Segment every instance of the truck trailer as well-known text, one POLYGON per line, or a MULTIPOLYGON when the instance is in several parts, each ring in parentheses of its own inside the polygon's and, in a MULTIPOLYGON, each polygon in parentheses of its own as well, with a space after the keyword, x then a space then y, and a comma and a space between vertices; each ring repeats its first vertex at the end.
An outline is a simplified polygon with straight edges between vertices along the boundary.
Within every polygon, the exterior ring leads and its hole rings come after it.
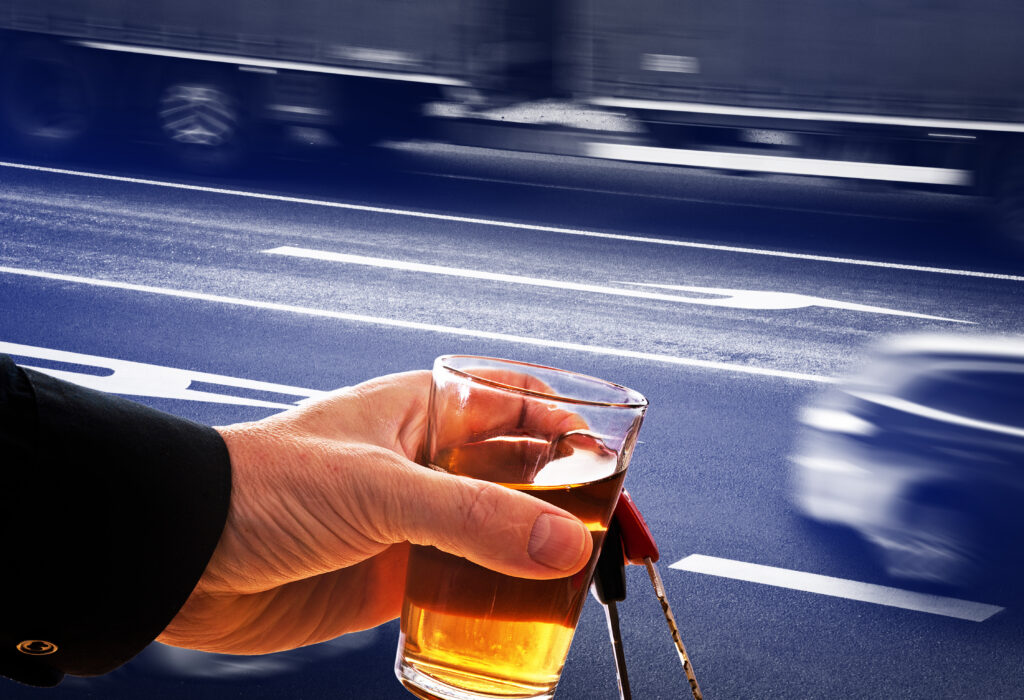
POLYGON ((513 92, 521 89, 517 83, 535 84, 531 76, 552 71, 544 63, 551 51, 532 37, 547 4, 537 0, 439 0, 429 3, 410 0, 55 0, 0 0, 0 119, 17 146, 29 151, 53 152, 73 147, 98 132, 141 131, 165 140, 184 158, 210 165, 233 160, 283 124, 325 128, 343 142, 365 142, 381 136, 402 136, 420 126, 421 105, 444 95, 445 90, 468 88, 513 92))
POLYGON ((283 127, 316 127, 344 145, 421 135, 430 122, 422 109, 429 102, 473 97, 474 105, 502 104, 539 97, 562 99, 631 116, 645 133, 641 143, 607 143, 599 137, 560 151, 595 157, 752 173, 774 173, 888 182, 981 195, 992 201, 1002 230, 1024 240, 1024 40, 1024 4, 1012 0, 442 0, 429 3, 401 0, 0 0, 0 124, 15 146, 34 153, 56 152, 87 141, 95 133, 143 132, 163 141, 176 156, 193 165, 223 167, 271 138, 283 127))
POLYGON ((630 114, 649 131, 649 145, 589 144, 584 153, 599 157, 747 172, 763 172, 883 181, 984 195, 994 201, 1002 229, 1024 239, 1024 4, 1011 0, 692 0, 580 0, 572 5, 569 78, 577 100, 630 114))

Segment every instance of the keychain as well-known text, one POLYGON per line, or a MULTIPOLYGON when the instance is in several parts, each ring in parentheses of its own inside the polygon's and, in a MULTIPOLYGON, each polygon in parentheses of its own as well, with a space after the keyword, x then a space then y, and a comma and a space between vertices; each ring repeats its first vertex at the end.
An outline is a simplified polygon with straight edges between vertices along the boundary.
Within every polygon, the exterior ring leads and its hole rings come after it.
POLYGON ((666 595, 662 579, 654 564, 659 558, 658 548, 650 531, 639 510, 627 492, 623 490, 617 503, 595 571, 593 589, 595 597, 604 605, 615 657, 620 696, 624 700, 631 698, 620 631, 616 604, 626 598, 624 569, 626 564, 644 565, 647 571, 657 596, 689 684, 694 700, 702 700, 702 694, 666 595))

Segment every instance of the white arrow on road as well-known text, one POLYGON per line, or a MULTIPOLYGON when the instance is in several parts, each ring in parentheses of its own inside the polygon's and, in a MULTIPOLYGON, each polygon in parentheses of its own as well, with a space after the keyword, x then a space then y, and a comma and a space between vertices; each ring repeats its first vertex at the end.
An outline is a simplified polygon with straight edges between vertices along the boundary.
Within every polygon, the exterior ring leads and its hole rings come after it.
POLYGON ((614 287, 516 275, 357 255, 289 246, 284 246, 262 251, 263 253, 390 269, 551 288, 671 302, 745 309, 778 310, 804 308, 813 306, 966 324, 973 322, 919 313, 833 300, 793 293, 696 287, 624 282, 616 283, 709 295, 713 298, 685 296, 614 287))
POLYGON ((893 315, 970 324, 974 322, 892 309, 881 307, 834 300, 814 296, 785 292, 747 290, 631 282, 618 282, 638 286, 709 295, 713 298, 691 298, 690 303, 755 310, 779 310, 805 308, 814 306, 889 315, 893 315))
POLYGON ((226 376, 32 346, 0 341, 0 352, 19 357, 99 369, 101 374, 29 364, 25 362, 18 362, 23 366, 84 387, 115 394, 144 397, 177 399, 246 406, 288 409, 327 392, 226 376), (231 388, 273 393, 297 397, 294 403, 282 403, 191 388, 193 383, 211 384, 231 388))

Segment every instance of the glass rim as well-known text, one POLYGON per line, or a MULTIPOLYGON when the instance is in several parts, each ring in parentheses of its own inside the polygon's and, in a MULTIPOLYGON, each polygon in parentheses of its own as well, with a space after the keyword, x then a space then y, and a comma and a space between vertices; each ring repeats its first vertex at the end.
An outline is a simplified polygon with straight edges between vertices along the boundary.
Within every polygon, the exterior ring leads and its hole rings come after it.
POLYGON ((630 409, 646 408, 649 404, 648 400, 638 391, 610 381, 578 372, 527 362, 480 355, 462 354, 446 354, 435 359, 435 369, 439 366, 445 370, 474 382, 526 396, 576 405, 630 409), (618 402, 577 398, 515 386, 477 375, 449 365, 450 361, 456 359, 481 360, 515 366, 537 369, 587 380, 623 391, 629 397, 636 400, 618 402))

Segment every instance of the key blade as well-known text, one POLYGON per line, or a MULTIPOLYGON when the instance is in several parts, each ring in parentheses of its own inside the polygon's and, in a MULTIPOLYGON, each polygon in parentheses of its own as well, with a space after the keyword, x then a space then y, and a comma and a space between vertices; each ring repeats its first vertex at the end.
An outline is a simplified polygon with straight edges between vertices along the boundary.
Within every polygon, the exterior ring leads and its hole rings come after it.
POLYGON ((615 661, 620 700, 632 700, 631 690, 629 684, 625 655, 621 637, 617 607, 613 600, 604 605, 615 661))
POLYGON ((703 700, 703 696, 693 670, 692 665, 684 645, 674 616, 666 594, 663 582, 651 559, 647 558, 644 562, 646 568, 670 630, 671 636, 688 681, 694 700, 703 700))

